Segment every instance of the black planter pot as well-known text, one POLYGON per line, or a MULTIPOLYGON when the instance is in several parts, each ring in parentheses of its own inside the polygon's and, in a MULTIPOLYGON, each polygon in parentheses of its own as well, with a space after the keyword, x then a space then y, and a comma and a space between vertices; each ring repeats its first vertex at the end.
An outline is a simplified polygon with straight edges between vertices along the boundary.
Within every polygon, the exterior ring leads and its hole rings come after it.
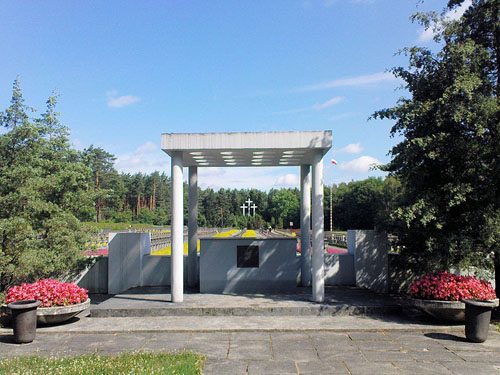
POLYGON ((498 305, 498 301, 478 300, 464 299, 465 307, 465 331, 466 337, 470 342, 481 343, 487 339, 492 309, 498 305))
POLYGON ((26 301, 18 301, 7 304, 12 313, 12 321, 14 333, 14 341, 17 343, 31 343, 35 338, 36 334, 37 312, 37 308, 42 302, 35 300, 28 300, 26 301))

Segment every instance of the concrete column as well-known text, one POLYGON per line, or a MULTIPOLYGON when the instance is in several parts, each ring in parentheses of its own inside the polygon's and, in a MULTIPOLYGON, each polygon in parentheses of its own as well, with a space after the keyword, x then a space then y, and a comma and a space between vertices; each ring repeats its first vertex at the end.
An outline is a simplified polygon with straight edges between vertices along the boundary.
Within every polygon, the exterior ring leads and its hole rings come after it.
POLYGON ((316 153, 312 166, 312 232, 313 236, 312 243, 312 299, 316 302, 322 302, 324 299, 324 224, 323 197, 323 162, 321 153, 316 153))
POLYGON ((183 173, 182 152, 172 152, 171 163, 171 190, 172 194, 171 201, 172 218, 171 227, 171 289, 172 302, 183 302, 183 173))
POLYGON ((188 228, 188 287, 195 287, 198 283, 198 270, 197 263, 198 259, 197 252, 197 248, 198 238, 197 233, 198 225, 197 227, 198 213, 198 194, 197 167, 191 166, 189 169, 189 195, 188 228))
POLYGON ((301 265, 301 286, 307 286, 311 285, 311 258, 310 235, 311 188, 311 180, 310 165, 301 165, 301 205, 300 209, 301 221, 301 259, 300 257, 301 265))

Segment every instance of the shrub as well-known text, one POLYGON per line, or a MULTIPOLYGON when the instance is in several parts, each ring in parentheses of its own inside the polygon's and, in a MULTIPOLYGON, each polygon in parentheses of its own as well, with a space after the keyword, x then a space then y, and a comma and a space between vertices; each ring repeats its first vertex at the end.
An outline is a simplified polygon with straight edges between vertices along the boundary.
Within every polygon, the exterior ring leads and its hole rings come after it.
POLYGON ((40 307, 65 306, 84 302, 88 299, 87 290, 79 287, 73 283, 66 283, 51 279, 46 279, 30 284, 23 283, 19 286, 15 286, 9 289, 6 296, 6 303, 9 303, 22 300, 37 300, 41 301, 40 307))
POLYGON ((489 282, 484 280, 480 280, 471 276, 460 276, 443 271, 439 273, 425 275, 411 284, 409 291, 409 295, 414 298, 432 300, 458 301, 464 299, 475 299, 488 300, 496 298, 495 292, 489 282))

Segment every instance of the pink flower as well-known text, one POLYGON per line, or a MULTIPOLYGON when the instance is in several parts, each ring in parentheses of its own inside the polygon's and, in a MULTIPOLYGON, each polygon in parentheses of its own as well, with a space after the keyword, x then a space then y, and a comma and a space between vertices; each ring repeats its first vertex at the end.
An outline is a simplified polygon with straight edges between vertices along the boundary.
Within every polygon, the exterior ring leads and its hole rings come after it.
POLYGON ((9 303, 21 300, 37 300, 41 301, 41 307, 62 306, 76 304, 84 302, 88 299, 87 290, 79 287, 73 283, 65 283, 51 279, 46 279, 30 284, 23 283, 19 286, 15 286, 9 289, 6 298, 6 302, 9 303))
POLYGON ((487 300, 496 298, 495 292, 489 282, 484 280, 479 280, 474 277, 468 276, 463 276, 451 274, 445 271, 434 274, 425 275, 411 284, 409 291, 409 295, 414 298, 422 299, 439 300, 458 301, 462 299, 480 299, 487 300))

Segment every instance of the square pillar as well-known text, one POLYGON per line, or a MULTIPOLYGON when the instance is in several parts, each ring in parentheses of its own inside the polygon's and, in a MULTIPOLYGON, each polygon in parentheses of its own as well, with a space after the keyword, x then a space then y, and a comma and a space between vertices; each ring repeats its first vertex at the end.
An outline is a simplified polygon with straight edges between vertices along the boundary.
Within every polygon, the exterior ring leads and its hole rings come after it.
POLYGON ((323 198, 323 160, 322 155, 319 151, 314 157, 312 168, 312 232, 313 236, 312 243, 312 300, 316 302, 322 302, 324 299, 324 221, 323 198))
POLYGON ((195 287, 198 283, 198 261, 197 248, 198 240, 197 231, 198 227, 197 223, 198 217, 198 194, 197 167, 191 166, 189 169, 189 198, 188 221, 188 287, 195 287))
POLYGON ((301 178, 300 182, 301 194, 301 201, 300 212, 301 222, 300 226, 301 230, 301 255, 300 259, 301 271, 301 286, 311 286, 311 257, 310 234, 310 228, 311 196, 311 178, 310 165, 301 165, 301 178))
POLYGON ((172 213, 171 228, 171 292, 172 302, 183 302, 183 239, 184 235, 183 228, 183 169, 182 152, 177 151, 172 153, 171 158, 171 209, 172 213))

